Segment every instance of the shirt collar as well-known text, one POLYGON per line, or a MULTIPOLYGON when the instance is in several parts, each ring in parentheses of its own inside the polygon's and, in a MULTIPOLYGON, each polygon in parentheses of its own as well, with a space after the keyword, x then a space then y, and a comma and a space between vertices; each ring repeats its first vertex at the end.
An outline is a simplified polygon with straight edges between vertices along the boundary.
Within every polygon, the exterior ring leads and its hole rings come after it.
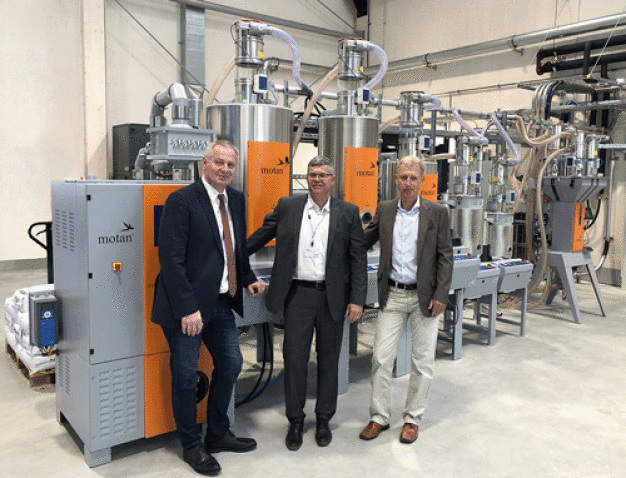
POLYGON ((398 202, 397 209, 406 213, 411 214, 417 213, 419 211, 421 200, 421 198, 418 194, 417 200, 410 211, 407 211, 402 208, 401 203, 401 198, 398 199, 398 202))
POLYGON ((329 212, 330 210, 330 196, 324 206, 321 208, 314 202, 310 194, 309 193, 306 208, 307 209, 313 209, 317 211, 319 213, 324 211, 329 212))
MULTIPOLYGON (((201 177, 203 183, 211 201, 211 202, 215 202, 218 201, 218 194, 222 194, 209 183, 208 183, 204 177, 201 177)), ((225 201, 225 205, 229 204, 228 203, 228 196, 224 190, 225 201)))

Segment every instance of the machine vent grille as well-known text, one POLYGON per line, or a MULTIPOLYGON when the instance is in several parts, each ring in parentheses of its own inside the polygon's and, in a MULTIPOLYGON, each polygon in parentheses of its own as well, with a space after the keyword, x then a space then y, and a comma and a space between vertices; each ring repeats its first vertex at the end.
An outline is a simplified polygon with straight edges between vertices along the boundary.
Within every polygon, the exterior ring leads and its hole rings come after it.
POLYGON ((100 404, 100 415, 99 420, 100 430, 99 437, 108 442, 116 442, 127 434, 133 434, 143 422, 139 407, 139 391, 137 387, 139 370, 136 366, 129 366, 124 368, 115 368, 101 372, 98 377, 100 404))
POLYGON ((56 377, 57 383, 60 388, 64 389, 67 395, 70 395, 70 379, 69 361, 67 357, 63 354, 59 354, 57 358, 57 373, 56 377))
POLYGON ((75 220, 74 213, 70 211, 55 209, 54 214, 53 226, 54 238, 54 243, 55 247, 59 247, 74 252, 75 248, 75 220))

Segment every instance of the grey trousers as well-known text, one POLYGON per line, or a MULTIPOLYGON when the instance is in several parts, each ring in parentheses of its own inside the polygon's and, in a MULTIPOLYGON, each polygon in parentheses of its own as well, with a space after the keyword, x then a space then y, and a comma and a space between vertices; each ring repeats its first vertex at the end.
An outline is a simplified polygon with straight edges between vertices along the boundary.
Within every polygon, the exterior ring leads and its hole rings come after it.
POLYGON ((285 321, 283 351, 285 370, 284 384, 285 392, 286 415, 290 422, 305 418, 304 408, 306 400, 308 363, 314 329, 316 334, 317 374, 317 398, 315 410, 317 418, 330 420, 336 411, 338 388, 338 364, 343 332, 343 323, 332 321, 325 290, 318 290, 292 284, 285 303, 284 316, 285 321))

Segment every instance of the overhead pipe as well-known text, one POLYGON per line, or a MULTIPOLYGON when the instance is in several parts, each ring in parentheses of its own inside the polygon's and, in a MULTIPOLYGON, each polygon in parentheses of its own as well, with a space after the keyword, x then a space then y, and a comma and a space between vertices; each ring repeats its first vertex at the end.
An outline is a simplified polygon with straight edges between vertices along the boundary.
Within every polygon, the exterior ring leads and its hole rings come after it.
MULTIPOLYGON (((566 25, 498 39, 417 56, 395 61, 389 63, 388 72, 397 72, 449 61, 457 60, 480 55, 502 51, 516 50, 517 48, 547 41, 614 28, 617 25, 626 21, 626 13, 620 13, 566 25)), ((375 67, 370 67, 365 70, 365 74, 371 74, 375 71, 375 67)))
POLYGON ((622 62, 626 62, 626 52, 614 54, 590 57, 586 62, 585 58, 573 60, 549 62, 537 66, 537 74, 540 75, 554 71, 564 71, 578 69, 582 69, 584 78, 588 78, 588 73, 584 73, 585 65, 590 63, 609 64, 622 62))
MULTIPOLYGON (((583 76, 589 75, 589 66, 597 60, 597 57, 591 57, 591 51, 605 47, 622 46, 626 45, 626 35, 617 35, 609 38, 599 39, 565 45, 552 48, 543 48, 538 51, 536 57, 536 70, 539 75, 552 71, 553 69, 562 70, 566 70, 579 68, 583 68, 583 76), (578 53, 583 55, 583 59, 559 61, 558 57, 570 54, 578 53), (553 61, 542 62, 546 58, 553 58, 553 61)), ((602 56, 602 62, 611 55, 602 56)))

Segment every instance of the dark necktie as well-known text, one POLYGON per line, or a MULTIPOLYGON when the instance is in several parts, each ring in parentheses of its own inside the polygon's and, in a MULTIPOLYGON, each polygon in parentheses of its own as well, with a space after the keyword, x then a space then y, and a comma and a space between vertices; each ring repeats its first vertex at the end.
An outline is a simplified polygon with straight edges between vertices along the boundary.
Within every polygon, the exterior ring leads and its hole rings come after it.
POLYGON ((231 235, 228 217, 225 206, 224 194, 217 194, 220 202, 220 211, 224 234, 224 244, 226 251, 227 266, 228 292, 231 297, 234 297, 237 289, 236 274, 236 266, 233 247, 233 243, 231 235))

